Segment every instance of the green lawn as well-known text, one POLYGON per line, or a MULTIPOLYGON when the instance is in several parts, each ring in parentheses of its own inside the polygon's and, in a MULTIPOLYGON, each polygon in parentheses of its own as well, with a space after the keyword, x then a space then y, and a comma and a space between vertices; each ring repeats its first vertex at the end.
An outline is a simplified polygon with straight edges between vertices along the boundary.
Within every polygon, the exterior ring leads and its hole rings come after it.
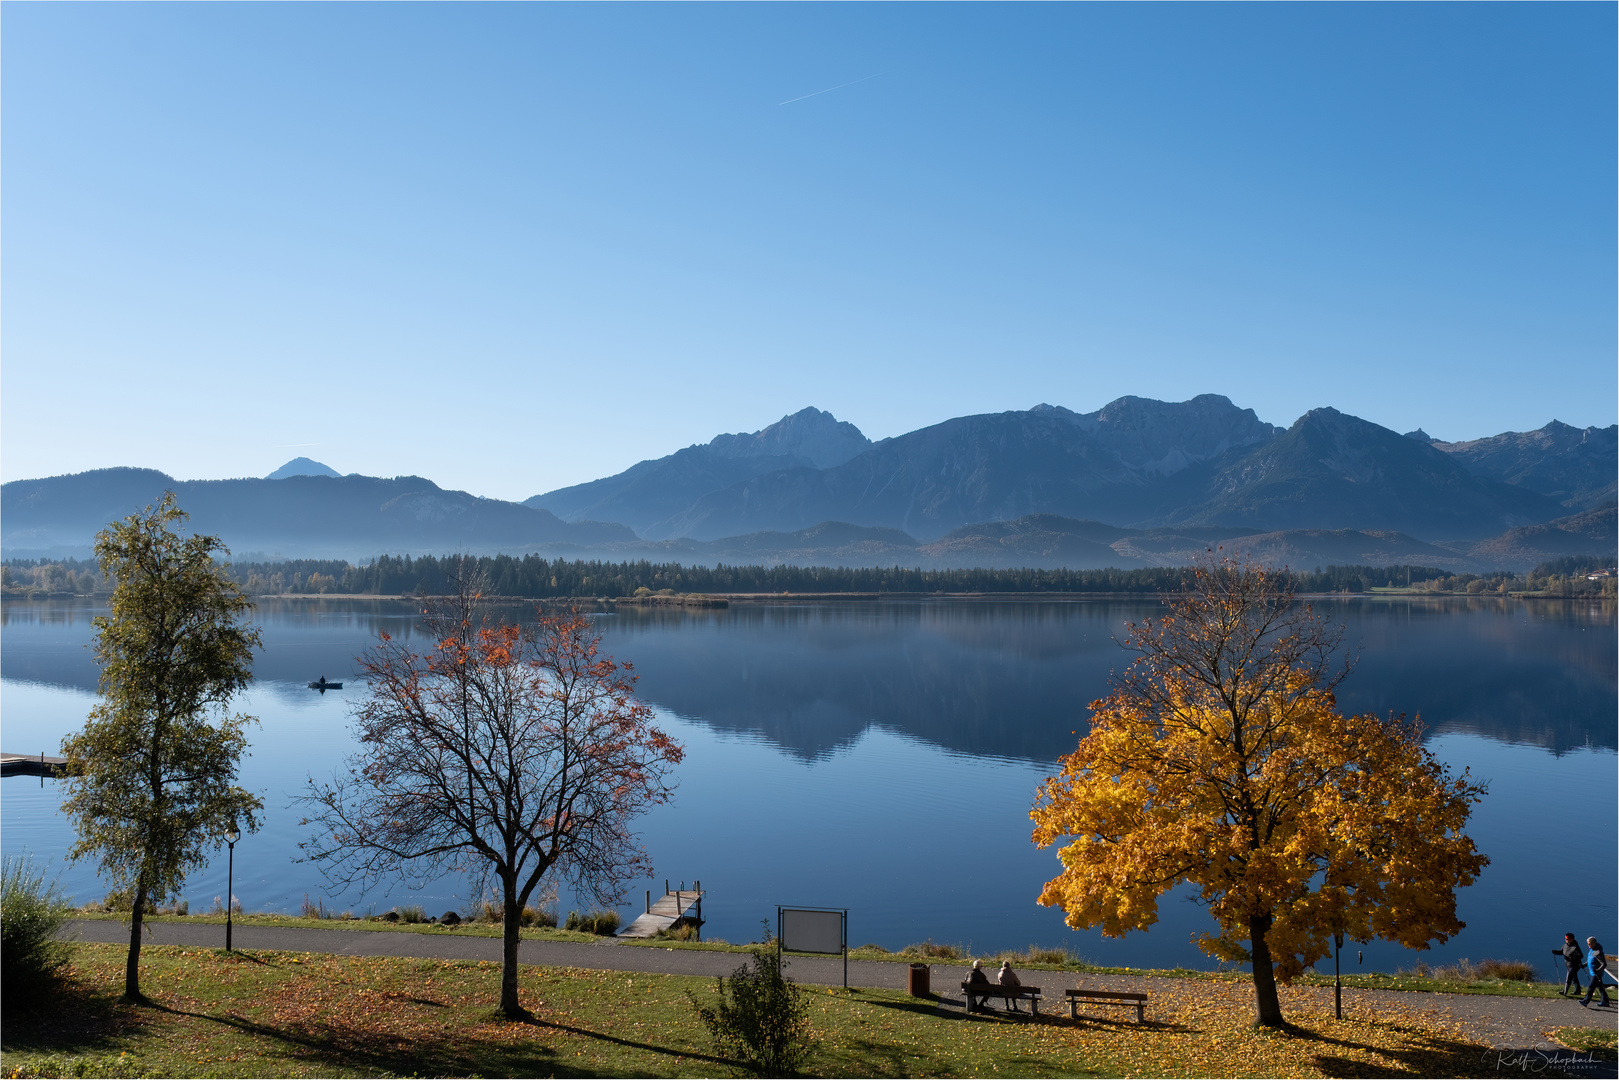
MULTIPOLYGON (((118 1005, 125 948, 81 943, 68 989, 31 1014, 9 1002, 0 1053, 5 1076, 727 1076, 737 1070, 715 1055, 685 996, 714 994, 711 980, 664 975, 524 967, 521 995, 533 1021, 512 1023, 493 1013, 499 967, 492 963, 236 951, 157 946, 143 948, 143 984, 152 1006, 118 1005)), ((1413 1013, 1336 1021, 1291 992, 1283 993, 1293 1030, 1261 1033, 1251 1028, 1252 991, 1243 983, 1200 978, 1152 1004, 1147 1025, 1136 1025, 1127 1009, 1092 1018, 1006 1016, 964 1019, 959 1009, 889 991, 809 989, 818 1048, 807 1072, 827 1076, 1207 1076, 1482 1075, 1483 1047, 1413 1013)))

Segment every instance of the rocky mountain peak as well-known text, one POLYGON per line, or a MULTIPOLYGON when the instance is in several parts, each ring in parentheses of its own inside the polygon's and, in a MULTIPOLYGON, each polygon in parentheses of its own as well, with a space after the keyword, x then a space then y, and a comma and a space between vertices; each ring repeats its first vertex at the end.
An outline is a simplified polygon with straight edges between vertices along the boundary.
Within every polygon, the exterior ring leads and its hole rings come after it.
POLYGON ((711 451, 725 458, 760 457, 784 457, 797 458, 817 468, 831 468, 846 462, 869 448, 872 444, 855 425, 836 419, 832 414, 813 407, 807 407, 757 432, 718 435, 707 445, 711 451))
POLYGON ((1224 395, 1204 394, 1183 402, 1167 402, 1132 396, 1121 397, 1091 414, 1072 415, 1079 424, 1102 438, 1124 464, 1145 473, 1168 476, 1198 462, 1208 460, 1234 447, 1261 445, 1276 437, 1283 430, 1260 420, 1252 409, 1239 409, 1224 395))

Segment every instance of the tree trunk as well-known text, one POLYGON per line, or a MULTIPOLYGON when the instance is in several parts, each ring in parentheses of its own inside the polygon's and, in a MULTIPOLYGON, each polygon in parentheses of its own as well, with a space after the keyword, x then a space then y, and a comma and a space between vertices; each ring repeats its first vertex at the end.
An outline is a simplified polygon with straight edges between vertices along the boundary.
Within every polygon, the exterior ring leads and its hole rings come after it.
POLYGON ((517 901, 515 874, 501 874, 503 897, 503 955, 500 1010, 509 1018, 519 1019, 528 1015, 519 1002, 517 973, 522 911, 517 901))
POLYGON ((144 1000, 139 984, 139 958, 141 946, 143 915, 147 897, 147 892, 143 881, 136 886, 131 915, 131 933, 129 949, 126 962, 126 984, 124 994, 124 1000, 138 1002, 144 1000))
POLYGON ((1280 1007, 1271 954, 1268 945, 1267 936, 1273 922, 1272 916, 1254 917, 1249 920, 1253 980, 1256 997, 1256 1022, 1259 1026, 1272 1027, 1283 1027, 1285 1023, 1280 1007))

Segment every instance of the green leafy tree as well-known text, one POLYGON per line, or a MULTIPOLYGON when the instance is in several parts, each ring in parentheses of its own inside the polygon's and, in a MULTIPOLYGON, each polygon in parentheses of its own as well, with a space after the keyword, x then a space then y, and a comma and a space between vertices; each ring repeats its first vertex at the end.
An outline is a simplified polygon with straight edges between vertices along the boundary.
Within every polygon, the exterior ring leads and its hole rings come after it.
POLYGON ((95 619, 102 702, 91 711, 84 730, 64 741, 68 797, 63 806, 79 832, 72 859, 98 855, 101 870, 130 901, 130 946, 126 966, 125 998, 141 1001, 138 964, 146 907, 177 892, 189 871, 201 865, 233 825, 255 831, 262 801, 234 783, 246 743, 245 726, 255 718, 228 712, 229 701, 251 681, 251 652, 259 643, 259 631, 245 621, 252 605, 213 557, 226 551, 217 536, 178 536, 172 526, 187 519, 170 492, 158 503, 99 532, 95 548, 101 568, 117 582, 109 599, 110 615, 95 619))
POLYGON ((780 954, 768 945, 752 950, 752 964, 738 967, 730 978, 717 978, 718 1001, 707 1005, 687 993, 695 1012, 710 1033, 720 1053, 738 1061, 759 1077, 793 1075, 804 1063, 814 1048, 808 1015, 808 1000, 803 990, 782 974, 780 954))

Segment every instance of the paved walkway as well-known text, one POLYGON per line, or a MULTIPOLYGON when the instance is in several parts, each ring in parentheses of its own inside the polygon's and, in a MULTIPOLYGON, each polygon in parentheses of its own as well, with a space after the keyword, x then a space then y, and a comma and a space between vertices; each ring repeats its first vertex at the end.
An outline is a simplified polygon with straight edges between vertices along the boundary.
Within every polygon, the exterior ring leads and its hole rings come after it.
MULTIPOLYGON (((1346 989, 1343 996, 1346 1015, 1383 1015, 1389 1012, 1420 1015, 1461 1026, 1477 1041, 1491 1047, 1525 1049, 1556 1047, 1541 1033, 1552 1027, 1615 1028, 1619 1015, 1615 1009, 1583 1008, 1574 1000, 1346 989)), ((244 949, 360 955, 500 961, 502 941, 498 938, 435 932, 426 933, 254 926, 233 927, 233 946, 244 949)), ((536 965, 703 976, 729 975, 747 960, 742 954, 600 942, 584 943, 524 940, 520 944, 520 962, 536 965)), ((1026 976, 1028 982, 1046 986, 1047 1009, 1066 1007, 1056 983, 1094 989, 1144 990, 1152 995, 1173 997, 1181 980, 1142 976, 1036 972, 1026 976)), ((223 947, 224 926, 216 924, 161 922, 146 924, 145 944, 223 947)), ((907 988, 908 966, 902 963, 850 959, 847 966, 849 986, 901 990, 907 988)), ((843 984, 844 962, 841 957, 790 956, 785 967, 788 975, 803 983, 834 986, 843 984)), ((960 1009, 959 986, 968 969, 961 963, 933 963, 930 975, 931 988, 942 995, 941 1009, 960 1009)), ((128 928, 119 921, 74 919, 67 932, 86 941, 128 944, 128 928)), ((1311 996, 1321 1009, 1332 1008, 1332 987, 1296 987, 1289 994, 1311 996)))

